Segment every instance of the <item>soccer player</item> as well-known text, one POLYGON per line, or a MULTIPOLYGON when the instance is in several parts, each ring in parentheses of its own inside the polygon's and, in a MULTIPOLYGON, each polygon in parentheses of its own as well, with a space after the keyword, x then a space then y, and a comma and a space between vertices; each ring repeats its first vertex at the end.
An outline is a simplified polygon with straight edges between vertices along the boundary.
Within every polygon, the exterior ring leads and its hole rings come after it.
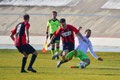
MULTIPOLYGON (((82 35, 83 37, 86 41, 87 42, 82 41, 80 37, 78 36, 77 35, 78 39, 78 43, 79 43, 76 49, 77 50, 74 50, 70 52, 66 55, 66 59, 70 59, 69 58, 71 59, 73 56, 80 59, 81 61, 79 65, 77 66, 73 66, 70 68, 80 68, 78 67, 83 68, 84 68, 90 64, 90 60, 88 56, 87 57, 87 53, 88 47, 92 56, 93 56, 100 61, 103 61, 103 59, 97 56, 96 55, 93 50, 92 44, 89 38, 90 38, 91 34, 91 30, 89 29, 88 28, 85 32, 85 36, 82 35)), ((79 27, 79 30, 83 28, 81 27, 79 27)))
POLYGON ((82 36, 78 29, 77 30, 74 26, 66 24, 66 21, 64 18, 60 19, 60 23, 61 27, 55 32, 51 39, 50 43, 48 44, 48 48, 52 42, 56 37, 58 35, 60 35, 62 39, 63 47, 62 60, 58 63, 57 68, 60 67, 61 64, 66 62, 69 60, 65 60, 65 55, 70 51, 74 50, 74 42, 75 44, 74 37, 74 33, 75 31, 76 35, 80 36, 82 39, 83 40, 85 41, 82 36))
MULTIPOLYGON (((49 20, 47 24, 47 29, 46 36, 47 40, 49 35, 48 36, 49 27, 50 29, 50 39, 51 39, 55 31, 57 31, 60 27, 60 23, 58 19, 56 18, 57 16, 57 12, 56 11, 52 11, 52 19, 49 20)), ((56 44, 56 51, 58 54, 59 50, 60 36, 61 35, 57 35, 57 37, 53 40, 51 44, 52 44, 51 51, 52 57, 55 53, 55 42, 56 44)), ((59 59, 59 56, 57 56, 57 59, 59 59)))
POLYGON ((24 55, 22 61, 21 73, 26 73, 28 72, 24 69, 26 64, 27 60, 29 54, 32 53, 32 56, 31 61, 27 69, 29 71, 35 72, 37 71, 33 69, 32 66, 36 58, 38 53, 36 51, 29 43, 29 29, 30 25, 29 22, 29 18, 30 18, 28 14, 25 14, 23 17, 24 21, 19 23, 20 24, 16 24, 18 25, 12 30, 10 35, 11 39, 15 42, 15 45, 19 52, 23 54, 24 55), (26 37, 27 35, 27 39, 26 37))

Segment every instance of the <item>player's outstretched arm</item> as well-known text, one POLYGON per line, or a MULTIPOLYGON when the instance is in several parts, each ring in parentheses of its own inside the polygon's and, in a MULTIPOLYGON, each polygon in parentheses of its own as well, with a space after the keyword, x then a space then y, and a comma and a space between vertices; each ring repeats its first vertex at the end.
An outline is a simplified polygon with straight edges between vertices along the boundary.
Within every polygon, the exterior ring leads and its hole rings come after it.
POLYGON ((75 35, 77 35, 84 41, 86 41, 83 37, 81 33, 79 32, 75 35))
POLYGON ((47 26, 46 37, 47 40, 49 36, 48 32, 49 30, 49 26, 47 26))
POLYGON ((103 61, 103 59, 99 57, 94 53, 91 41, 89 41, 89 48, 91 55, 98 59, 99 61, 103 61))
POLYGON ((50 45, 55 38, 56 36, 53 35, 50 41, 47 46, 50 47, 50 45))
POLYGON ((81 25, 78 29, 80 31, 82 29, 81 25))
POLYGON ((88 46, 90 51, 91 55, 97 59, 99 58, 95 53, 93 49, 93 47, 91 41, 89 40, 88 44, 90 45, 88 46))

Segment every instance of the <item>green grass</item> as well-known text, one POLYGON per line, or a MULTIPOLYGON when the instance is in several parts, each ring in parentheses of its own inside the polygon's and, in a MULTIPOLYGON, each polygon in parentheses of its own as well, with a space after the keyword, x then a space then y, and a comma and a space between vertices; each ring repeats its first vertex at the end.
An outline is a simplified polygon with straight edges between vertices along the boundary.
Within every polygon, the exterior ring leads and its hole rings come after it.
MULTIPOLYGON (((120 78, 120 53, 110 52, 96 52, 96 54, 104 59, 103 63, 95 59, 90 55, 89 56, 91 60, 91 64, 85 69, 79 69, 81 68, 75 69, 71 69, 70 66, 75 65, 77 65, 79 62, 79 60, 75 58, 69 62, 62 65, 61 66, 60 68, 56 68, 56 66, 57 60, 51 60, 51 55, 49 51, 47 52, 49 53, 42 53, 39 49, 38 53, 39 53, 37 58, 36 61, 33 66, 38 72, 36 73, 28 72, 30 73, 20 73, 22 57, 23 55, 17 52, 19 51, 15 50, 10 50, 4 49, 6 50, 0 50, 0 80, 119 80, 120 78)), ((26 69, 29 64, 31 56, 32 55, 30 55, 27 61, 26 69)))

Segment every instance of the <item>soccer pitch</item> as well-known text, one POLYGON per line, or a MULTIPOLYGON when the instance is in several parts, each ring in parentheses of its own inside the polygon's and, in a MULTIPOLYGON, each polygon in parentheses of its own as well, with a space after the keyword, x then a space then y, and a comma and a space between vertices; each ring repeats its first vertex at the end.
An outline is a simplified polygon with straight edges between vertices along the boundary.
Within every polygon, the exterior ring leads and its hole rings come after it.
MULTIPOLYGON (((49 50, 47 53, 42 53, 42 51, 38 50, 38 54, 39 53, 37 58, 36 61, 33 66, 37 71, 37 73, 27 72, 29 73, 20 73, 22 57, 22 54, 18 53, 18 51, 16 50, 11 50, 3 49, 5 50, 0 50, 0 80, 119 80, 120 78, 120 53, 118 52, 96 52, 96 54, 100 57, 104 59, 105 60, 101 62, 95 59, 90 55, 89 56, 91 60, 91 64, 85 69, 75 68, 77 69, 71 69, 70 66, 71 66, 79 64, 79 60, 75 58, 69 62, 68 63, 62 64, 60 68, 56 68, 57 60, 51 60, 51 55, 49 50)), ((27 63, 26 68, 27 68, 29 61, 30 63, 31 56, 32 55, 30 55, 27 61, 27 63)))

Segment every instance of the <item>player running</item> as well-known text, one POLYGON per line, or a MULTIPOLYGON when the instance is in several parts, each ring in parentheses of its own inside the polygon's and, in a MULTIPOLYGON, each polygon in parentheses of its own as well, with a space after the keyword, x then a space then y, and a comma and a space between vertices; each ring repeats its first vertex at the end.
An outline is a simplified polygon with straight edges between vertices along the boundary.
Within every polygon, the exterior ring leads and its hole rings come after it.
POLYGON ((27 69, 29 71, 35 72, 37 71, 33 69, 32 66, 36 58, 38 53, 36 51, 29 43, 29 30, 30 24, 28 23, 29 21, 29 16, 30 15, 26 14, 23 16, 24 20, 24 21, 19 23, 11 32, 11 36, 10 34, 11 39, 15 42, 15 45, 19 52, 23 54, 24 56, 22 60, 21 74, 22 73, 26 73, 28 72, 24 69, 26 64, 27 60, 29 54, 32 53, 32 56, 31 61, 27 69), (27 34, 27 38, 26 40, 26 36, 27 34))
MULTIPOLYGON (((66 59, 71 59, 73 56, 80 59, 81 61, 79 65, 77 66, 73 66, 70 68, 80 68, 78 67, 83 68, 84 68, 90 64, 90 60, 87 54, 88 47, 92 56, 93 56, 100 61, 103 61, 103 59, 97 56, 96 55, 93 50, 92 44, 89 38, 90 38, 91 34, 91 30, 89 29, 88 28, 85 32, 85 35, 87 36, 84 36, 82 35, 85 40, 86 40, 86 42, 82 41, 80 37, 78 36, 77 35, 78 39, 78 43, 79 43, 76 49, 77 50, 74 50, 70 52, 66 55, 66 59)), ((79 27, 79 31, 81 28, 83 27, 79 27)))
MULTIPOLYGON (((47 24, 47 29, 46 36, 47 40, 49 35, 48 36, 49 27, 50 29, 50 39, 51 39, 55 31, 59 29, 60 27, 60 23, 58 19, 56 18, 57 16, 57 12, 56 11, 52 11, 52 19, 49 20, 47 24)), ((56 51, 58 54, 59 50, 60 36, 61 35, 57 35, 55 39, 53 40, 51 44, 52 44, 51 52, 52 56, 55 54, 55 42, 56 44, 56 51)), ((57 59, 59 59, 59 56, 57 56, 57 59)))
POLYGON ((60 23, 61 27, 55 32, 51 39, 50 43, 48 44, 48 48, 52 42, 56 37, 58 35, 60 35, 62 39, 63 47, 62 60, 58 63, 57 68, 60 67, 61 64, 66 62, 69 60, 65 60, 65 55, 70 51, 74 50, 74 43, 75 45, 74 36, 74 31, 76 35, 80 36, 80 38, 83 38, 81 39, 85 41, 82 36, 78 29, 77 30, 74 26, 66 24, 66 21, 63 17, 61 20, 60 18, 60 23))

